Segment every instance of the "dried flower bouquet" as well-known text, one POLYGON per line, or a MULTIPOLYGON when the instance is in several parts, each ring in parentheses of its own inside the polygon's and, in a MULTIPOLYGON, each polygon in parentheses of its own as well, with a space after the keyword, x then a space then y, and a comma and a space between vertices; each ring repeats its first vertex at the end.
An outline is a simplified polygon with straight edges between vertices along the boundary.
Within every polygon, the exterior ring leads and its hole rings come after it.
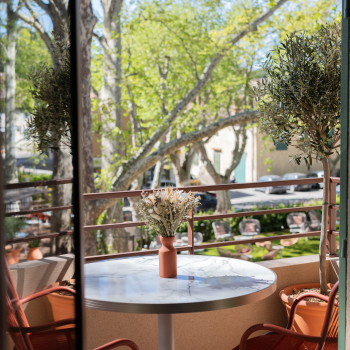
POLYGON ((188 216, 189 212, 198 206, 200 197, 194 195, 190 192, 185 192, 181 190, 175 190, 171 188, 165 188, 167 189, 154 191, 153 193, 147 193, 143 192, 141 195, 141 199, 138 204, 137 207, 138 212, 142 219, 154 230, 163 237, 170 237, 174 236, 177 228, 188 216))

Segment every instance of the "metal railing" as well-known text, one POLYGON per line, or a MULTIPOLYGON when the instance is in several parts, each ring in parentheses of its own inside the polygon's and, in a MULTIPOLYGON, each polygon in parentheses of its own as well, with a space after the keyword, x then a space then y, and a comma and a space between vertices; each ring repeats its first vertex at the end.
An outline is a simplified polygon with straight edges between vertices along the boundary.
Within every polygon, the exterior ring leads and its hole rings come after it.
MULTIPOLYGON (((290 208, 265 210, 259 210, 231 213, 198 216, 190 215, 188 222, 188 246, 176 247, 177 251, 187 251, 192 255, 196 249, 198 249, 245 244, 266 241, 266 237, 262 238, 251 238, 237 241, 235 240, 197 245, 194 244, 194 222, 204 220, 213 220, 236 217, 244 217, 256 215, 262 215, 293 212, 298 211, 309 211, 317 209, 322 209, 322 206, 303 206, 290 208)), ((215 185, 180 187, 176 188, 188 192, 197 192, 233 190, 263 187, 296 185, 299 184, 312 184, 324 182, 322 178, 305 178, 307 179, 274 181, 268 182, 258 182, 235 184, 215 185)), ((336 254, 336 237, 339 233, 336 230, 336 211, 339 209, 336 203, 336 185, 340 183, 340 179, 332 177, 330 180, 329 217, 329 225, 327 230, 328 246, 329 254, 333 256, 336 254)), ((126 191, 84 194, 84 200, 91 200, 119 198, 132 197, 140 197, 142 192, 151 192, 155 190, 138 190, 136 191, 126 191)), ((88 262, 113 258, 157 254, 158 249, 150 250, 103 255, 86 257, 85 260, 88 262)), ((105 229, 114 229, 147 225, 142 221, 97 225, 89 225, 84 227, 85 231, 105 229)), ((269 236, 269 240, 276 240, 299 237, 319 236, 321 231, 311 231, 309 232, 288 234, 284 234, 276 236, 269 236)))
MULTIPOLYGON (((192 213, 188 221, 188 246, 176 247, 177 251, 187 251, 192 255, 198 249, 237 245, 253 243, 266 241, 266 237, 258 237, 239 240, 234 240, 219 242, 207 243, 199 245, 195 245, 194 240, 194 221, 215 220, 228 218, 253 216, 316 210, 317 209, 323 209, 321 205, 317 206, 302 206, 289 208, 262 210, 243 211, 234 213, 230 213, 196 216, 192 213)), ((305 178, 305 179, 262 182, 241 183, 235 184, 178 187, 176 188, 188 192, 199 192, 232 190, 256 188, 276 186, 282 186, 308 184, 314 184, 323 182, 323 178, 305 178)), ((340 182, 340 178, 330 177, 329 222, 327 231, 328 245, 328 250, 330 255, 336 255, 336 236, 340 233, 336 231, 336 211, 340 208, 336 203, 336 187, 340 182)), ((84 200, 89 201, 103 199, 114 199, 123 198, 140 197, 142 192, 152 192, 155 190, 137 190, 133 191, 122 191, 84 194, 84 200)), ((87 225, 83 227, 86 232, 104 229, 112 229, 136 227, 141 227, 147 225, 142 221, 128 221, 124 222, 96 225, 87 225)), ((125 257, 158 254, 158 249, 103 255, 91 256, 85 258, 86 262, 121 257, 125 257)), ((71 183, 72 179, 55 180, 5 185, 5 189, 10 189, 41 186, 52 186, 71 183)), ((73 231, 66 231, 62 232, 54 232, 43 234, 38 234, 34 237, 17 238, 5 240, 7 244, 14 243, 28 242, 36 239, 51 238, 73 234, 73 231)), ((6 217, 30 214, 35 214, 52 211, 72 209, 74 208, 70 205, 52 207, 6 213, 6 217)), ((308 232, 276 235, 267 237, 270 241, 290 238, 316 236, 320 236, 320 231, 310 231, 308 232)))

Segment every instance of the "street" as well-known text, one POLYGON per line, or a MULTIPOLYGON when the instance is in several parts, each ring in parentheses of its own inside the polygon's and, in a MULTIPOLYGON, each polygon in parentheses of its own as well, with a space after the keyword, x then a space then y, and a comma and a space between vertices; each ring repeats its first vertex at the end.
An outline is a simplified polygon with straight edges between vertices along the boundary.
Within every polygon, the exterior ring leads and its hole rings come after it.
POLYGON ((287 204, 291 204, 310 200, 315 199, 321 199, 323 194, 323 189, 313 189, 309 191, 296 191, 293 193, 288 192, 284 194, 266 194, 263 192, 257 191, 254 189, 241 189, 239 190, 230 190, 231 203, 236 210, 244 209, 248 209, 254 206, 259 205, 266 205, 273 206, 282 203, 287 204))

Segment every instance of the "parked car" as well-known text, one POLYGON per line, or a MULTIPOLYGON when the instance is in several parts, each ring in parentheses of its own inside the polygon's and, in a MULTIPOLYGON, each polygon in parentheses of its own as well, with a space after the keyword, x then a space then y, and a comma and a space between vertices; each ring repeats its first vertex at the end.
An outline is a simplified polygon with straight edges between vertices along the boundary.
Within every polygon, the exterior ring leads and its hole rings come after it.
POLYGON ((197 213, 199 211, 203 211, 213 209, 215 210, 217 205, 217 201, 216 194, 209 192, 203 192, 199 193, 195 193, 195 195, 200 196, 200 203, 198 207, 196 209, 197 213))
MULTIPOLYGON (((257 191, 261 191, 267 193, 265 194, 276 193, 286 193, 287 191, 287 187, 285 186, 269 186, 271 187, 266 187, 256 188, 257 191)), ((275 175, 269 174, 271 175, 266 175, 262 176, 258 179, 258 183, 259 182, 277 181, 282 180, 281 176, 275 175)))
MULTIPOLYGON (((312 186, 312 184, 296 184, 294 185, 288 185, 287 187, 290 192, 299 191, 307 191, 311 190, 312 186)), ((284 180, 290 180, 307 178, 307 175, 303 173, 286 173, 288 174, 284 174, 282 178, 284 180)))
MULTIPOLYGON (((323 170, 319 170, 317 171, 313 171, 308 173, 307 176, 309 178, 317 177, 318 178, 323 178, 324 176, 324 172, 323 170)), ((323 188, 323 183, 316 183, 311 185, 312 187, 313 188, 318 189, 323 188)))

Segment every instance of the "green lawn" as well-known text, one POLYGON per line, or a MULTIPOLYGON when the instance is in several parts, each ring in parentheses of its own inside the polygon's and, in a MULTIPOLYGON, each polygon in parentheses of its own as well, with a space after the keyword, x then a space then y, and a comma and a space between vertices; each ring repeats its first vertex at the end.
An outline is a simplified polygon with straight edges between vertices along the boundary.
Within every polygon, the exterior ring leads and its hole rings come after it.
MULTIPOLYGON (((319 242, 319 237, 308 237, 308 239, 303 238, 299 238, 297 243, 289 247, 284 247, 282 253, 282 257, 284 258, 302 256, 318 254, 319 242)), ((264 256, 268 253, 267 249, 263 247, 258 247, 253 243, 253 251, 249 254, 253 256, 249 261, 261 261, 264 256)), ((197 254, 201 254, 213 256, 220 256, 216 248, 209 248, 197 254)), ((238 246, 226 246, 222 248, 234 253, 238 246)), ((260 234, 265 237, 281 234, 279 233, 260 234)), ((272 241, 272 245, 280 245, 280 241, 272 241)), ((275 259, 281 258, 280 252, 275 259)))

